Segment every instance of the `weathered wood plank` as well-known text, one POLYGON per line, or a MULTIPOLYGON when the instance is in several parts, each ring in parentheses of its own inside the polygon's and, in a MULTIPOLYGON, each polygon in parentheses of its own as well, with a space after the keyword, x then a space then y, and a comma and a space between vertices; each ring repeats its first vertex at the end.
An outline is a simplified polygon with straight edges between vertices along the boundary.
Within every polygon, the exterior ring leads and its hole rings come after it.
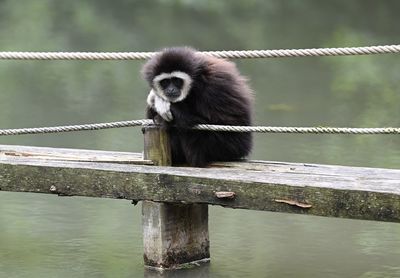
MULTIPOLYGON (((209 168, 165 167, 125 164, 44 160, 25 156, 1 156, 0 161, 0 190, 13 191, 56 193, 63 195, 73 195, 99 197, 122 198, 136 200, 149 200, 166 202, 197 203, 220 205, 229 207, 317 215, 325 216, 400 222, 400 170, 306 164, 257 161, 252 162, 218 163, 209 168), (215 193, 221 191, 234 192, 234 198, 218 198, 215 193)), ((40 153, 40 148, 34 148, 34 151, 40 153)))
POLYGON ((97 162, 102 163, 106 162, 113 163, 132 164, 149 165, 153 165, 152 160, 144 160, 142 153, 118 152, 92 150, 73 149, 61 148, 56 148, 36 147, 12 145, 0 145, 0 160, 6 160, 12 157, 17 157, 37 159, 50 160, 72 161, 91 162, 97 162))

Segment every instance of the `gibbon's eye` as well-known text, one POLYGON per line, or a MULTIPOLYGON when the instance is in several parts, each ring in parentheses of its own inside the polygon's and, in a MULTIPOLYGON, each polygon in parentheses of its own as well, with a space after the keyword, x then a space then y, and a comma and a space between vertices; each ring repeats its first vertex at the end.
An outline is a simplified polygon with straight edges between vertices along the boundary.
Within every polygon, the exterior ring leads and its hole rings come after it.
POLYGON ((183 81, 181 78, 174 77, 172 78, 171 79, 172 83, 178 88, 180 89, 181 87, 182 89, 183 81))
POLYGON ((171 79, 164 79, 160 81, 159 82, 159 83, 162 88, 162 89, 166 89, 169 85, 171 83, 171 79))

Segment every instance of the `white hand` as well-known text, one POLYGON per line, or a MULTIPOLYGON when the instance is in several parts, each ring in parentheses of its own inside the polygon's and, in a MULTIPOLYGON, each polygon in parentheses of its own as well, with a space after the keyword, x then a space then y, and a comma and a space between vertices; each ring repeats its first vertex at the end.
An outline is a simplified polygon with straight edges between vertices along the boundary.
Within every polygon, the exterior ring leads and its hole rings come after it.
POLYGON ((155 97, 156 95, 152 89, 149 93, 149 94, 147 98, 147 103, 149 107, 154 107, 155 97))
POLYGON ((154 108, 159 115, 165 120, 169 122, 173 120, 173 117, 171 112, 170 111, 170 102, 163 99, 157 95, 154 91, 155 90, 151 90, 147 98, 147 103, 150 107, 154 108))
POLYGON ((156 95, 155 98, 154 107, 157 112, 164 120, 168 121, 168 122, 173 120, 173 116, 170 110, 170 102, 167 101, 163 99, 156 95))

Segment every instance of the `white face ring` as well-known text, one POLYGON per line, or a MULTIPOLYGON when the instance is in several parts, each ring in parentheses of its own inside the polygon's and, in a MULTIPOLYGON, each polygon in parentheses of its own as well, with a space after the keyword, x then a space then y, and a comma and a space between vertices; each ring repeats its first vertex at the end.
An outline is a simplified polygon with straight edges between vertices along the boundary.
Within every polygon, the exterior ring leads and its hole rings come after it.
POLYGON ((164 99, 164 100, 172 102, 178 102, 184 100, 187 96, 189 92, 191 87, 192 81, 191 77, 187 74, 183 72, 179 71, 174 71, 170 73, 163 73, 159 75, 156 76, 153 80, 153 86, 157 95, 164 99), (182 87, 180 96, 177 98, 172 100, 167 97, 164 93, 163 89, 161 88, 160 83, 163 79, 169 79, 174 77, 183 80, 183 85, 182 87))

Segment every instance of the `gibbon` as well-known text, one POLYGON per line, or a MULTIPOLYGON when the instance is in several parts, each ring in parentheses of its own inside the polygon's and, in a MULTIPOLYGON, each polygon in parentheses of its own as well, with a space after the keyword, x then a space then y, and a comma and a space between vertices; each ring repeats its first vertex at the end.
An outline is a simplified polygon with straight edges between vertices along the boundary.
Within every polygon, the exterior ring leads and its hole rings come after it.
POLYGON ((227 161, 238 160, 249 155, 252 148, 252 133, 241 132, 207 131, 192 130, 190 128, 198 124, 237 125, 248 126, 252 124, 252 117, 253 97, 252 91, 247 84, 247 81, 238 71, 234 63, 223 59, 213 57, 200 53, 189 47, 166 48, 156 55, 143 66, 142 75, 152 88, 147 98, 147 107, 146 116, 167 128, 170 138, 173 164, 187 164, 194 167, 204 167, 212 161, 227 161))

